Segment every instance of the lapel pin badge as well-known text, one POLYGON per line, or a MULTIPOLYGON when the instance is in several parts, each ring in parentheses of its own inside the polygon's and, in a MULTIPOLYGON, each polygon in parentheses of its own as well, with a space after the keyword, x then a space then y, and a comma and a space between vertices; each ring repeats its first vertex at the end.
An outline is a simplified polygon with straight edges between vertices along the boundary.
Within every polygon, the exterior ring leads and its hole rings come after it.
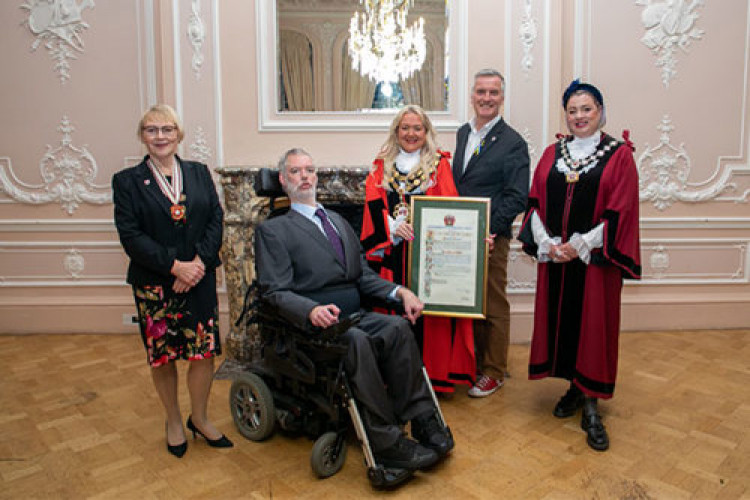
POLYGON ((149 179, 145 179, 144 182, 144 183, 146 186, 150 185, 150 181, 149 179))

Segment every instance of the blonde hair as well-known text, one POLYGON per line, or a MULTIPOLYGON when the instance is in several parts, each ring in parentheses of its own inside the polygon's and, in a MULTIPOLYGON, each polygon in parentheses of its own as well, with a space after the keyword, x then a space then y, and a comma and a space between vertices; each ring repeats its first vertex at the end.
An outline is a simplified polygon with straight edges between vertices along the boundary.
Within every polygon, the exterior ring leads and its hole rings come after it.
POLYGON ((184 137, 184 131, 180 120, 175 110, 170 106, 166 104, 157 104, 152 106, 144 113, 139 122, 138 126, 137 135, 140 140, 143 141, 143 132, 146 122, 153 120, 158 121, 171 122, 177 127, 178 135, 178 141, 182 141, 184 137))
POLYGON ((403 118, 407 114, 415 114, 420 120, 425 129, 425 143, 420 152, 420 161, 411 171, 426 170, 433 165, 438 151, 436 134, 429 118, 425 111, 420 106, 411 104, 404 107, 400 110, 394 118, 390 126, 388 138, 381 148, 377 158, 383 160, 384 168, 383 187, 387 189, 388 185, 387 181, 392 175, 392 173, 395 168, 395 160, 400 151, 400 146, 398 140, 398 129, 403 118))

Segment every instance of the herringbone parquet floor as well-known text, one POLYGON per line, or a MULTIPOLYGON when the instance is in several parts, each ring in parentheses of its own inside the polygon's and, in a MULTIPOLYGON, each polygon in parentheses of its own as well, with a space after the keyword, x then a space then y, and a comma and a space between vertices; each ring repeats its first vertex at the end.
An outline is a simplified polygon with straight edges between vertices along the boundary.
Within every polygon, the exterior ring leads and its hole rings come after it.
MULTIPOLYGON (((550 412, 566 386, 561 380, 528 381, 525 377, 528 346, 511 346, 511 369, 514 376, 498 394, 484 399, 467 399, 464 388, 442 407, 458 443, 452 456, 430 473, 418 473, 412 481, 393 492, 373 491, 366 478, 360 450, 352 444, 343 470, 327 480, 316 480, 309 467, 310 440, 277 434, 263 444, 247 441, 235 430, 227 404, 229 381, 215 382, 210 412, 213 419, 236 443, 232 450, 216 450, 190 438, 187 455, 179 461, 165 451, 163 414, 154 392, 138 336, 99 335, 0 336, 0 499, 43 498, 72 499, 93 498, 253 498, 351 498, 388 496, 398 498, 550 498, 610 499, 750 498, 750 331, 726 331, 626 333, 621 338, 619 383, 614 400, 600 404, 612 442, 609 452, 597 453, 587 447, 577 418, 558 420, 550 412)), ((181 381, 184 415, 188 413, 186 391, 181 381)))

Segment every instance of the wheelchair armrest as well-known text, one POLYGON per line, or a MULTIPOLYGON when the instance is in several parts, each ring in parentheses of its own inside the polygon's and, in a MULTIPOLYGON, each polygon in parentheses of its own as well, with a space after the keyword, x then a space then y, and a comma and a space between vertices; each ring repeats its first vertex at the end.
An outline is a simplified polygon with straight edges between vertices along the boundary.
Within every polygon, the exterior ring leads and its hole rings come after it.
POLYGON ((283 327, 290 333, 298 336, 302 339, 309 341, 319 340, 324 341, 335 341, 349 329, 359 323, 361 315, 358 311, 342 319, 335 324, 327 328, 322 328, 309 325, 305 328, 301 328, 292 324, 286 320, 282 318, 277 308, 264 301, 260 301, 258 312, 259 319, 262 323, 283 327))
POLYGON ((405 310, 401 301, 397 300, 381 299, 373 297, 362 296, 361 300, 362 306, 365 310, 380 309, 386 309, 392 311, 396 314, 401 315, 405 314, 405 310))
POLYGON ((356 312, 342 319, 338 322, 326 328, 312 327, 311 330, 315 335, 327 340, 331 340, 336 339, 345 333, 350 328, 358 324, 361 319, 361 313, 356 312))

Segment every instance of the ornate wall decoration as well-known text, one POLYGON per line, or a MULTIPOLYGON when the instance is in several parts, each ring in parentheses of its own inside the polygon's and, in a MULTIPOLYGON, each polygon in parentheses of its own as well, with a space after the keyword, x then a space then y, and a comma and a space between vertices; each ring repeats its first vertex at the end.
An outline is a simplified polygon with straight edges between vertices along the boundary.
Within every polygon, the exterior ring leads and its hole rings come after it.
POLYGON ((519 28, 519 35, 523 48, 523 56, 521 62, 521 67, 527 77, 533 65, 533 58, 532 51, 538 34, 537 23, 536 19, 532 15, 532 9, 531 0, 526 0, 524 7, 524 15, 519 28))
POLYGON ((94 9, 94 0, 29 0, 20 7, 29 11, 28 17, 24 22, 36 38, 30 50, 35 51, 43 42, 54 62, 54 70, 59 76, 61 83, 65 83, 70 77, 70 59, 77 59, 76 53, 84 53, 84 43, 80 33, 90 26, 82 20, 82 11, 87 8, 94 9))
POLYGON ((205 132, 201 126, 196 127, 195 141, 189 146, 191 155, 191 159, 195 159, 205 164, 212 155, 212 151, 208 145, 205 132))
POLYGON ((533 179, 533 174, 538 160, 536 146, 533 140, 531 130, 527 127, 525 127, 521 134, 525 141, 526 141, 530 160, 530 168, 531 174, 530 179, 533 179))
POLYGON ((704 30, 694 27, 700 15, 696 12, 698 7, 704 5, 704 0, 636 0, 636 5, 645 6, 641 15, 641 21, 646 31, 645 35, 641 38, 641 42, 657 56, 656 66, 661 68, 663 85, 668 88, 670 82, 677 74, 676 68, 677 60, 675 56, 678 48, 687 54, 691 41, 703 39, 704 30))
POLYGON ((647 239, 641 241, 641 251, 650 266, 644 268, 643 281, 648 282, 658 281, 661 283, 703 285, 710 283, 746 283, 748 272, 747 250, 748 242, 743 238, 732 239, 700 238, 683 238, 651 241, 647 239))
POLYGON ((40 162, 40 172, 44 183, 36 185, 28 184, 19 180, 8 165, 7 172, 5 165, 0 164, 0 186, 10 197, 19 202, 33 204, 58 203, 71 216, 80 203, 105 204, 112 202, 109 186, 100 186, 93 183, 98 171, 98 167, 94 158, 85 146, 79 148, 72 144, 72 133, 74 129, 68 118, 64 116, 58 129, 63 136, 58 147, 47 146, 47 151, 40 162))
POLYGON ((73 279, 80 278, 85 266, 85 260, 82 254, 74 248, 71 248, 65 256, 64 259, 64 267, 73 279))
POLYGON ((201 5, 200 0, 192 0, 191 5, 192 12, 189 18, 187 30, 187 36, 191 44, 193 51, 191 66, 195 75, 196 79, 200 79, 201 75, 201 70, 204 60, 204 56, 202 52, 203 45, 206 36, 204 24, 200 15, 201 5))
POLYGON ((670 258, 666 248, 662 245, 657 245, 653 250, 650 259, 650 265, 654 272, 654 278, 659 279, 663 277, 665 272, 669 269, 670 263, 670 258))
POLYGON ((696 185, 688 182, 691 168, 691 160, 683 144, 676 146, 671 144, 670 134, 674 129, 669 116, 665 115, 657 129, 661 131, 660 141, 658 145, 652 148, 646 144, 646 149, 638 158, 640 201, 650 201, 657 209, 662 211, 670 207, 675 201, 690 202, 699 202, 713 199, 725 192, 736 189, 735 183, 729 182, 730 176, 720 176, 716 182, 700 189, 696 185))
POLYGON ((508 280, 507 287, 512 290, 529 292, 536 290, 536 262, 522 250, 520 245, 518 246, 513 245, 510 249, 508 255, 508 280))

